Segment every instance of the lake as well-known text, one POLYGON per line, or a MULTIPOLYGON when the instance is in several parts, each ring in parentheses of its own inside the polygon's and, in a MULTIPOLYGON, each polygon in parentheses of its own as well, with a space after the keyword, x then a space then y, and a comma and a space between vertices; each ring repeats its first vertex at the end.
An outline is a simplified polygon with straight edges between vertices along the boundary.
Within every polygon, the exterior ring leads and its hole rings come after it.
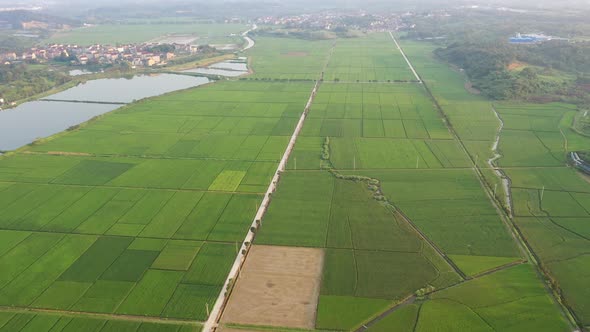
MULTIPOLYGON (((40 100, 24 103, 12 109, 0 111, 0 150, 9 151, 30 143, 39 138, 47 137, 65 130, 70 127, 84 122, 96 116, 113 110, 121 106, 120 105, 47 101, 40 100)), ((193 77, 184 75, 163 74, 154 76, 136 76, 131 79, 104 79, 94 80, 44 98, 60 100, 130 103, 134 100, 155 96, 174 91, 198 86, 210 82, 206 77, 193 77)))

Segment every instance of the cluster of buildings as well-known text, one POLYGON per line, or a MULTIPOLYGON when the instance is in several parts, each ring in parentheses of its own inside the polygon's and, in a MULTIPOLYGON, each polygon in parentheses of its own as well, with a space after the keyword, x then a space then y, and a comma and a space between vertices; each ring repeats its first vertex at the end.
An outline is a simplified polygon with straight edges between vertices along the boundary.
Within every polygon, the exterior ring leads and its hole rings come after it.
POLYGON ((542 34, 522 34, 518 33, 514 36, 509 38, 509 43, 516 44, 538 44, 551 41, 569 41, 569 39, 561 37, 549 36, 542 34))
POLYGON ((307 14, 287 16, 267 16, 258 18, 255 22, 260 25, 273 25, 284 26, 292 28, 311 28, 333 30, 339 27, 378 30, 397 30, 405 27, 403 15, 397 14, 369 14, 362 12, 350 13, 327 12, 315 14, 307 14))
POLYGON ((4 64, 8 64, 19 61, 36 62, 41 62, 59 59, 62 61, 68 61, 74 64, 85 65, 90 63, 107 64, 126 62, 133 66, 154 66, 164 64, 175 57, 179 54, 189 55, 198 53, 199 49, 197 45, 179 44, 172 44, 167 47, 168 51, 158 51, 160 44, 146 43, 141 44, 131 44, 116 46, 98 44, 87 47, 75 45, 52 44, 45 47, 36 47, 28 49, 18 55, 16 52, 9 52, 0 54, 0 61, 4 64))
POLYGON ((17 103, 15 102, 7 102, 4 98, 0 98, 0 107, 0 111, 2 111, 2 109, 1 107, 5 106, 9 106, 12 107, 17 105, 17 103))
POLYGON ((545 42, 553 39, 552 38, 552 37, 541 34, 522 34, 518 33, 514 36, 509 38, 509 42, 513 44, 535 44, 545 42))

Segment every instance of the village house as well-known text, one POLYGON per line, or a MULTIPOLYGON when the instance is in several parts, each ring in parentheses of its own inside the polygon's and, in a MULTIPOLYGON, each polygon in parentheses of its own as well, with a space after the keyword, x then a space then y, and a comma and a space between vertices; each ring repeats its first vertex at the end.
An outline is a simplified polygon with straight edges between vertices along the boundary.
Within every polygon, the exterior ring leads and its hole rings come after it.
POLYGON ((13 61, 18 59, 18 57, 15 52, 8 52, 10 53, 5 53, 0 55, 0 60, 5 61, 13 61))

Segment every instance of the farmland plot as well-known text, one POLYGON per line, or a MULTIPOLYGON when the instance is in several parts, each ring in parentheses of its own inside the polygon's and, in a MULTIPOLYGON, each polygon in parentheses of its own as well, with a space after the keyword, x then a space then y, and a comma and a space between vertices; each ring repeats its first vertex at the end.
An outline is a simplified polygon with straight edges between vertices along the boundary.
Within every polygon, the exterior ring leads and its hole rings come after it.
POLYGON ((442 287, 458 281, 459 277, 429 245, 421 240, 409 226, 372 198, 364 183, 336 179, 327 172, 292 171, 285 174, 280 188, 265 219, 256 243, 261 244, 303 246, 325 248, 325 260, 316 327, 331 329, 350 329, 385 308, 392 303, 429 284, 442 287), (348 315, 342 315, 342 310, 353 311, 348 315), (360 312, 355 312, 354 308, 362 308, 360 312))
MULTIPOLYGON (((292 83, 227 82, 171 94, 129 105, 83 125, 79 129, 59 134, 40 143, 23 148, 11 155, 0 158, 0 289, 0 305, 27 309, 58 310, 109 315, 125 315, 180 320, 205 321, 218 296, 237 252, 238 244, 244 237, 304 106, 311 88, 310 84, 292 83)), ((63 331, 125 330, 117 321, 82 319, 64 323, 63 331)), ((190 331, 195 325, 154 324, 125 322, 132 331, 190 331)), ((9 319, 6 329, 17 332, 27 320, 19 317, 9 319)), ((40 328, 45 323, 35 317, 35 324, 27 329, 40 328)))
POLYGON ((313 80, 319 78, 322 67, 329 53, 333 42, 328 40, 306 41, 293 38, 276 38, 262 37, 256 39, 257 46, 248 51, 254 70, 254 74, 248 78, 264 78, 294 80, 313 80))
MULTIPOLYGON (((285 174, 256 240, 257 244, 300 246, 325 248, 325 260, 315 328, 324 329, 351 330, 422 287, 444 287, 461 281, 457 273, 473 276, 521 261, 519 250, 509 232, 483 190, 472 167, 473 162, 491 155, 491 142, 499 125, 490 105, 477 98, 471 101, 452 101, 455 111, 450 120, 458 124, 459 135, 474 140, 477 153, 470 151, 468 155, 449 132, 442 118, 422 89, 411 85, 323 83, 288 165, 290 171, 285 174), (403 215, 394 213, 373 199, 366 183, 339 179, 317 169, 332 167, 352 180, 356 176, 365 176, 377 181, 384 195, 403 215), (453 268, 427 243, 422 240, 412 227, 416 227, 450 259, 453 268), (479 114, 480 127, 474 128, 471 113, 479 114)), ((553 307, 551 300, 546 296, 547 311, 552 313, 552 326, 567 326, 553 307)), ((457 323, 476 328, 479 322, 470 323, 473 318, 458 312, 457 323)), ((414 323, 417 310, 409 308, 403 321, 414 323)), ((541 286, 533 274, 531 282, 536 287, 541 286)), ((448 97, 460 91, 448 91, 448 97)))
POLYGON ((407 81, 415 79, 412 74, 405 61, 391 40, 387 33, 372 34, 362 39, 342 39, 337 41, 334 52, 326 72, 325 79, 330 81, 356 82, 361 81, 377 81, 381 82, 392 81, 407 81))
MULTIPOLYGON (((559 288, 565 302, 574 312, 577 321, 583 325, 588 325, 588 295, 580 287, 585 277, 583 258, 578 256, 587 251, 588 243, 584 237, 587 232, 584 221, 587 217, 588 203, 584 198, 590 187, 574 170, 565 166, 565 154, 568 149, 587 149, 588 140, 574 133, 570 128, 572 116, 575 112, 575 107, 561 103, 537 104, 513 103, 498 103, 493 105, 479 96, 470 94, 463 88, 464 78, 432 58, 431 52, 433 45, 404 41, 403 46, 447 115, 452 125, 473 159, 479 158, 480 167, 488 167, 484 160, 493 156, 490 149, 502 121, 498 151, 502 155, 496 162, 503 170, 511 181, 512 210, 515 217, 514 221, 522 231, 526 240, 541 260, 546 272, 559 288), (493 114, 494 108, 498 113, 498 118, 493 114)), ((491 171, 484 171, 484 175, 491 190, 498 182, 489 178, 491 171)), ((496 196, 504 198, 504 194, 496 196)))
POLYGON ((446 332, 462 330, 477 331, 520 331, 524 330, 547 331, 568 331, 568 324, 555 309, 554 303, 541 285, 537 282, 536 277, 531 267, 527 265, 522 265, 511 268, 434 293, 425 301, 403 307, 395 311, 387 317, 367 330, 372 332, 391 331, 437 331, 446 332))
POLYGON ((9 311, 0 313, 0 331, 5 332, 72 332, 83 331, 106 332, 169 332, 196 332, 201 330, 201 325, 192 323, 155 323, 147 321, 128 321, 120 319, 108 319, 93 317, 79 317, 48 313, 22 313, 9 311))
POLYGON ((586 288, 581 286, 584 282, 588 263, 584 255, 590 244, 588 240, 589 229, 587 221, 590 216, 590 201, 586 198, 590 192, 590 185, 579 176, 574 169, 565 166, 565 155, 568 150, 580 148, 577 142, 569 146, 564 139, 581 142, 570 134, 563 136, 564 131, 568 131, 570 127, 564 127, 562 119, 573 110, 570 105, 555 103, 542 105, 501 103, 496 106, 498 111, 510 129, 501 133, 501 138, 508 147, 502 148, 503 156, 500 160, 500 165, 507 167, 505 171, 512 181, 515 221, 551 276, 558 284, 566 304, 572 308, 578 321, 587 325, 590 319, 586 288), (509 166, 519 166, 512 170, 509 166), (513 144, 516 139, 520 144, 513 144))

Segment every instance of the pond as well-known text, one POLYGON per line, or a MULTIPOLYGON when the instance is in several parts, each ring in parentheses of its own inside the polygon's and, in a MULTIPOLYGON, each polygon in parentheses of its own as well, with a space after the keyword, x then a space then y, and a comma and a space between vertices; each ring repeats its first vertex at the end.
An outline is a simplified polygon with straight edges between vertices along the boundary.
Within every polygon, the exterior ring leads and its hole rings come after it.
POLYGON ((73 69, 75 70, 71 70, 67 73, 71 76, 78 76, 85 75, 94 74, 97 72, 90 71, 83 69, 73 69))
POLYGON ((208 67, 191 69, 183 71, 189 73, 196 73, 203 74, 216 75, 228 77, 237 77, 248 73, 248 68, 246 62, 238 62, 230 60, 212 64, 208 67))

